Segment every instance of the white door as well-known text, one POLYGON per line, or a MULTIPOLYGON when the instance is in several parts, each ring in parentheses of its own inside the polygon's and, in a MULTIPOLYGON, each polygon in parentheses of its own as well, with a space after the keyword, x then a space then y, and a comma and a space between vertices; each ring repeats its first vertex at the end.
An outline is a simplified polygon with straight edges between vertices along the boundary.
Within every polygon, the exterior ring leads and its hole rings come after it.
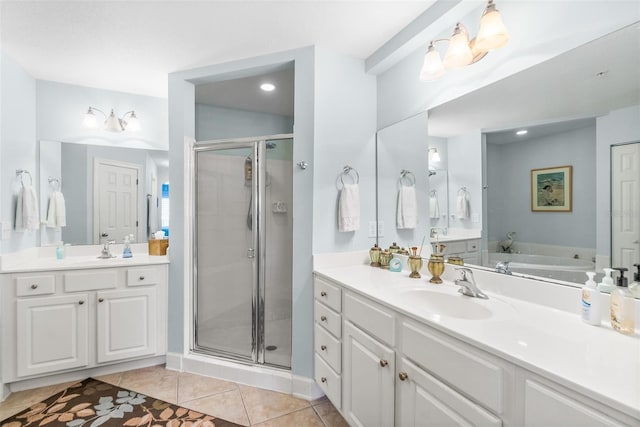
POLYGON ((88 303, 86 294, 75 294, 66 296, 18 299, 16 304, 17 314, 17 370, 20 377, 86 366, 88 362, 88 303))
POLYGON ((343 395, 344 413, 348 423, 353 426, 386 427, 394 425, 394 381, 395 359, 394 351, 366 334, 349 322, 345 322, 344 329, 345 336, 344 347, 343 373, 344 377, 343 395))
POLYGON ((640 143, 613 146, 611 152, 611 191, 612 225, 612 258, 611 263, 613 267, 625 267, 633 271, 633 264, 640 262, 640 143))
POLYGON ((114 240, 118 243, 122 242, 125 236, 132 234, 138 239, 139 216, 138 211, 139 181, 140 169, 139 165, 96 159, 94 166, 94 187, 95 191, 94 204, 94 243, 99 244, 106 240, 114 240))
POLYGON ((103 291, 97 293, 97 362, 100 363, 153 354, 156 352, 156 340, 157 328, 156 315, 157 311, 156 302, 156 291, 154 287, 128 290, 103 291))

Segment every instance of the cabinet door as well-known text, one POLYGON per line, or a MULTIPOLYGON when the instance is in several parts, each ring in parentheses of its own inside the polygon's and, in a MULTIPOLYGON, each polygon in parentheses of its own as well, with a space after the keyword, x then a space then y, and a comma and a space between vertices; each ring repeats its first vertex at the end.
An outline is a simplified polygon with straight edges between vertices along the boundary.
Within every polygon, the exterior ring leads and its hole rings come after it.
POLYGON ((394 425, 394 383, 395 361, 394 351, 371 337, 347 321, 344 326, 343 390, 343 397, 344 415, 351 426, 382 426, 386 427, 394 425))
POLYGON ((407 360, 403 357, 398 365, 397 410, 397 425, 401 427, 436 426, 442 427, 473 426, 479 426, 498 427, 502 425, 501 420, 478 405, 469 400, 407 360))
POLYGON ((528 379, 525 383, 525 404, 524 427, 545 427, 549 426, 578 427, 586 426, 593 427, 622 427, 622 424, 591 408, 561 393, 535 381, 528 379))
POLYGON ((97 362, 101 363, 154 354, 156 350, 157 319, 156 292, 155 288, 140 288, 129 290, 105 291, 97 293, 97 362))
POLYGON ((18 299, 16 304, 17 326, 17 373, 19 377, 27 376, 86 366, 88 362, 88 302, 86 293, 66 296, 18 299))

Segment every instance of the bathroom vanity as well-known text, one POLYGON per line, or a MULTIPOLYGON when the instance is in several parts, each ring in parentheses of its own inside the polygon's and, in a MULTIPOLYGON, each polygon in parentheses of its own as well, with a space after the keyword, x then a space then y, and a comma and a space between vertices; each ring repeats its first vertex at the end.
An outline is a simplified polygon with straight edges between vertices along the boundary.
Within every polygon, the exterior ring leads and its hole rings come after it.
POLYGON ((421 425, 546 426, 629 426, 640 424, 640 340, 638 336, 621 336, 606 325, 595 327, 584 324, 578 315, 579 289, 554 285, 529 284, 523 279, 476 270, 476 282, 489 296, 488 300, 461 296, 456 289, 452 266, 447 266, 442 286, 428 284, 428 272, 420 279, 409 279, 407 271, 394 273, 360 263, 336 267, 335 258, 325 262, 316 260, 314 283, 315 313, 315 380, 351 425, 417 426, 421 425), (548 286, 543 297, 527 297, 541 292, 540 286, 548 286), (557 306, 545 307, 539 303, 557 300, 557 306))
POLYGON ((64 374, 81 372, 79 376, 94 375, 116 370, 113 365, 131 361, 154 364, 162 363, 154 358, 166 355, 167 329, 167 292, 168 260, 167 256, 149 256, 134 249, 134 256, 130 258, 97 259, 99 246, 92 246, 83 253, 60 260, 50 256, 39 256, 50 248, 35 248, 26 252, 3 257, 0 271, 1 343, 3 350, 1 364, 1 383, 10 384, 12 390, 42 384, 36 380, 57 374, 61 380, 78 376, 64 377, 64 374))

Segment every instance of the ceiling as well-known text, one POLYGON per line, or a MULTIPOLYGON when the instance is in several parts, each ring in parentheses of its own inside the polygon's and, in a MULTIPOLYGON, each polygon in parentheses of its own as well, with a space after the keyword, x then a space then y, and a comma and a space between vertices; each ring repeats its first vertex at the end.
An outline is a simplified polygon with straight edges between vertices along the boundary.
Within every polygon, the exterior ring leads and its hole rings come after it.
POLYGON ((463 134, 481 128, 485 133, 517 128, 524 125, 535 124, 539 125, 600 115, 619 108, 640 104, 640 22, 629 26, 478 90, 429 110, 429 135, 447 137, 463 134))
POLYGON ((0 1, 0 37, 2 50, 20 64, 35 78, 123 92, 160 97, 167 97, 167 75, 172 72, 312 45, 319 45, 362 59, 366 58, 430 6, 435 1, 368 1, 354 0, 332 1, 293 0, 285 1, 139 1, 0 1))

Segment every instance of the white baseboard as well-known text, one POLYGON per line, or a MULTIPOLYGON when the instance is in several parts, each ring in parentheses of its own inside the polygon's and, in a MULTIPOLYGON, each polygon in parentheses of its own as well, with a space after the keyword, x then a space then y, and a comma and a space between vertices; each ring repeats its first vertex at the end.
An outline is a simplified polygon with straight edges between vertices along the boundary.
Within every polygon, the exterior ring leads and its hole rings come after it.
POLYGON ((293 375, 292 382, 292 394, 297 397, 307 400, 313 400, 321 398, 325 394, 322 390, 316 383, 314 379, 295 375, 293 375))

